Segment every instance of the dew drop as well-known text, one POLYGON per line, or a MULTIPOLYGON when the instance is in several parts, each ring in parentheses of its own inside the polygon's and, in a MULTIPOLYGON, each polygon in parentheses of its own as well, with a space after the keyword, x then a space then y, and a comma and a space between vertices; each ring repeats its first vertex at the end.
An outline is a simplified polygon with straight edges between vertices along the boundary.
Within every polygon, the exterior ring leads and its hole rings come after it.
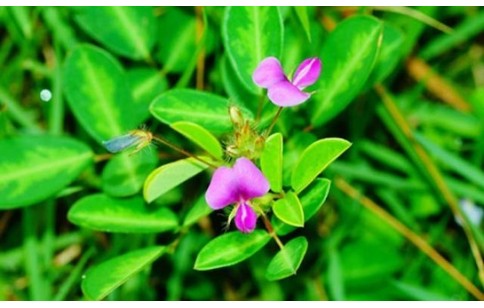
POLYGON ((51 91, 47 89, 42 89, 40 93, 40 97, 42 101, 47 102, 51 100, 52 96, 52 95, 51 91))

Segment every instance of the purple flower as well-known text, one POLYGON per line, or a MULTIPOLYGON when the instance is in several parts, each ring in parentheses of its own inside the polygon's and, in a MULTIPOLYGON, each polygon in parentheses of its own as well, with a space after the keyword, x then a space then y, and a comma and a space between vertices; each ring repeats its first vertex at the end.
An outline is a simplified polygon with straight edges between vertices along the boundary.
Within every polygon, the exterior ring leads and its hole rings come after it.
POLYGON ((232 168, 226 167, 219 167, 214 173, 205 196, 207 202, 210 207, 214 209, 221 209, 231 204, 236 204, 235 224, 240 231, 246 233, 252 232, 255 228, 257 215, 251 205, 249 200, 265 195, 269 190, 270 186, 267 180, 259 169, 248 158, 242 157, 236 160, 236 162, 232 168))
POLYGON ((263 60, 256 69, 253 74, 253 81, 259 86, 268 89, 268 98, 275 104, 282 107, 292 106, 300 104, 306 101, 312 95, 302 91, 305 87, 314 84, 320 75, 322 64, 320 59, 315 57, 304 60, 297 69, 291 81, 287 78, 283 71, 281 64, 275 57, 268 57, 263 60))

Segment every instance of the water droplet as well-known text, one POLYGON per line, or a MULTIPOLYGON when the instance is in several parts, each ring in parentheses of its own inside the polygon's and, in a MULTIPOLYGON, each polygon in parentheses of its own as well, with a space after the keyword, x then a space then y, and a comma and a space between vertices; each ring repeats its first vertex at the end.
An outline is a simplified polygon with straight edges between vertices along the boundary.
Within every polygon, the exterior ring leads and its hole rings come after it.
POLYGON ((51 100, 52 96, 52 95, 51 91, 47 89, 43 89, 42 91, 41 89, 40 96, 41 100, 47 102, 51 100))

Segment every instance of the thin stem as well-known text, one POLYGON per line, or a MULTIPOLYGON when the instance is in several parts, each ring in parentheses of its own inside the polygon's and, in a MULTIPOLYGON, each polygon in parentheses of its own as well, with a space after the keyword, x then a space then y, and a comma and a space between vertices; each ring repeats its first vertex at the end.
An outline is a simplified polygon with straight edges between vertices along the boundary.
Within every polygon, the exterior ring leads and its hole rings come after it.
POLYGON ((161 137, 157 136, 153 136, 153 140, 155 140, 163 144, 180 153, 188 157, 193 158, 201 162, 214 169, 218 168, 219 167, 215 165, 189 152, 188 152, 181 148, 171 143, 165 139, 161 137))
POLYGON ((266 137, 268 137, 270 134, 277 121, 281 114, 283 109, 283 107, 279 107, 279 108, 270 125, 268 130, 266 131, 265 136, 266 137))
POLYGON ((481 284, 484 284, 484 266, 481 254, 470 227, 467 217, 463 215, 458 203, 457 199, 446 183, 438 168, 425 150, 415 138, 409 123, 406 120, 399 108, 381 84, 377 84, 374 88, 380 96, 386 109, 390 114, 403 134, 408 140, 412 146, 416 155, 417 163, 425 166, 424 170, 426 171, 428 176, 432 181, 434 185, 450 208, 454 216, 463 222, 462 226, 468 241, 478 269, 479 277, 481 284))
POLYGON ((24 241, 23 245, 25 258, 25 266, 26 272, 29 282, 29 292, 30 300, 48 300, 47 295, 44 291, 44 280, 41 263, 39 259, 39 244, 35 233, 36 219, 35 207, 27 207, 23 209, 23 221, 22 223, 23 227, 24 241))
POLYGON ((359 203, 388 224, 394 229, 406 238, 430 258, 477 299, 484 300, 484 294, 441 255, 420 236, 412 231, 391 215, 367 197, 363 195, 343 179, 341 178, 336 178, 335 185, 344 193, 359 203))
POLYGON ((265 226, 269 234, 275 241, 281 250, 285 247, 284 246, 282 242, 279 238, 275 232, 274 227, 273 229, 272 225, 267 217, 263 212, 261 215, 265 226))
POLYGON ((258 104, 257 113, 255 121, 257 124, 261 119, 262 115, 263 105, 265 100, 265 96, 261 96, 263 95, 259 96, 259 100, 258 104))
POLYGON ((55 63, 53 83, 53 95, 52 100, 49 104, 49 130, 51 134, 59 135, 62 133, 64 120, 64 106, 62 96, 62 69, 60 61, 61 58, 59 44, 54 40, 55 63))
MULTIPOLYGON (((196 88, 201 91, 204 87, 204 79, 205 63, 204 59, 205 57, 205 48, 202 48, 199 54, 197 59, 196 82, 196 88)), ((202 44, 204 33, 203 7, 199 6, 195 6, 196 20, 196 38, 197 44, 202 44)))

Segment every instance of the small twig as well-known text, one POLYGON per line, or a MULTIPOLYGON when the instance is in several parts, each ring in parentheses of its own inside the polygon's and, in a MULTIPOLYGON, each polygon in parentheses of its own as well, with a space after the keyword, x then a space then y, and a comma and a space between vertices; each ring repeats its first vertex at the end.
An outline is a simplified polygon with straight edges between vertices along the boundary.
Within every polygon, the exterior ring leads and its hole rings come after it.
POLYGON ((267 138, 270 134, 277 121, 280 116, 281 112, 282 114, 283 107, 279 107, 276 114, 273 119, 268 129, 265 133, 265 137, 267 138))
POLYGON ((281 240, 280 240, 266 215, 263 212, 261 215, 265 226, 269 234, 275 241, 281 250, 285 247, 284 246, 281 240))

